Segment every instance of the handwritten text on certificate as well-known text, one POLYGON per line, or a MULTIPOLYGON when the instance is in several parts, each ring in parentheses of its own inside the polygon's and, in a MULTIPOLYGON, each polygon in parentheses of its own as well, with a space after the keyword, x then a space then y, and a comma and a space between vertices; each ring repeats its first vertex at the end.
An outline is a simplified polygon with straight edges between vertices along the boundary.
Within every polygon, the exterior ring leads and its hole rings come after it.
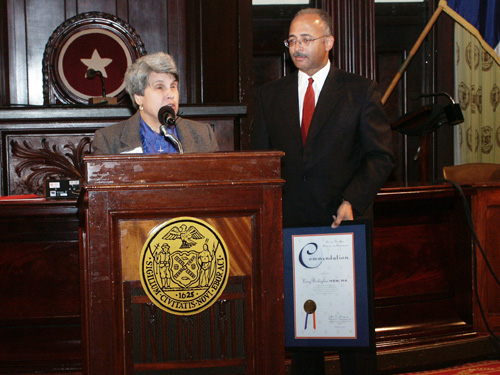
POLYGON ((295 333, 296 339, 341 338, 348 339, 357 337, 356 326, 356 306, 354 256, 354 233, 343 233, 341 234, 298 235, 292 237, 294 284, 295 333))

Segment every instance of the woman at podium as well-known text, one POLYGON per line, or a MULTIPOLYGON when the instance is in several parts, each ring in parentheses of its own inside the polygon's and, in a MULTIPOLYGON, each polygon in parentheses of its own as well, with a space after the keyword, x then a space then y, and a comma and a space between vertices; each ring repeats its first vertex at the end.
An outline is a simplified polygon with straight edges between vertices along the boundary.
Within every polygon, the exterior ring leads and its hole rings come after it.
POLYGON ((179 81, 178 71, 175 62, 171 56, 163 52, 159 52, 154 54, 146 55, 138 59, 128 68, 124 78, 126 90, 138 109, 136 113, 126 120, 96 131, 92 145, 93 154, 120 154, 143 153, 147 154, 162 153, 176 153, 213 152, 219 150, 213 128, 208 124, 185 119, 177 115, 179 108, 179 93, 178 89, 179 81))

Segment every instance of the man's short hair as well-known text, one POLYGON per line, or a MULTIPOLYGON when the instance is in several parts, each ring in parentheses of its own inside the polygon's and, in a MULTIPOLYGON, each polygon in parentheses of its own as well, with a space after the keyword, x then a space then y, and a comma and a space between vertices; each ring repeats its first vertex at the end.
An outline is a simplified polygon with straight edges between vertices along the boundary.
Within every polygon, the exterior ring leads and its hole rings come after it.
POLYGON ((332 35, 332 20, 330 16, 325 10, 316 8, 305 8, 300 10, 295 14, 294 19, 299 16, 310 14, 318 15, 320 18, 324 26, 325 30, 325 35, 329 35, 328 36, 332 35))

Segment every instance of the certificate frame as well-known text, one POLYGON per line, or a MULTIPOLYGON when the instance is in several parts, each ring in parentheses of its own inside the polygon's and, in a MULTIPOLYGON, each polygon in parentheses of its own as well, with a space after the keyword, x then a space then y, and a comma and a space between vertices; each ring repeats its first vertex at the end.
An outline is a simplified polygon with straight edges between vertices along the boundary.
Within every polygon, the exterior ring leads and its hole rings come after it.
POLYGON ((367 220, 343 221, 338 228, 318 227, 283 228, 283 235, 285 334, 285 346, 289 348, 317 348, 339 350, 374 350, 375 344, 372 268, 372 243, 371 222, 367 220))

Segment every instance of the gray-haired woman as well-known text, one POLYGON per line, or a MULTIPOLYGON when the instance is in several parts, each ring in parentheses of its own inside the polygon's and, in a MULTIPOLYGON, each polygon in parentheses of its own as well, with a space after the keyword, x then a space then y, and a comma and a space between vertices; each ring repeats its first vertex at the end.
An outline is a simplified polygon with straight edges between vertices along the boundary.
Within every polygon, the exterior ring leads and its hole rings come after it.
POLYGON ((179 140, 185 153, 218 151, 218 147, 213 130, 209 124, 188 120, 177 116, 179 108, 179 93, 178 89, 179 81, 178 71, 175 62, 171 56, 162 52, 144 56, 135 61, 127 70, 124 78, 126 89, 133 102, 138 108, 137 112, 130 118, 117 124, 96 131, 92 145, 93 154, 152 153, 179 153, 179 145, 172 141, 172 137, 166 137, 160 130, 161 125, 158 115, 160 108, 167 106, 172 107, 175 118, 175 126, 168 126, 167 130, 174 138, 179 140))

